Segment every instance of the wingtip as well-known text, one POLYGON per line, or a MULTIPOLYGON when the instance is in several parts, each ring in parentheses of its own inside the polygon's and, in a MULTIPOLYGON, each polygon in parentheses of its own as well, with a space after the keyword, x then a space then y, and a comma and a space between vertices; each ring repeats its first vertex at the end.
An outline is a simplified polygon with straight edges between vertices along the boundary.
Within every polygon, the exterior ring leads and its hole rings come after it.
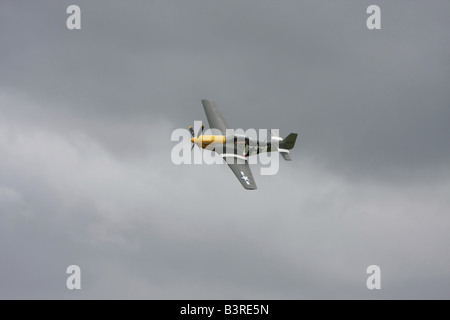
POLYGON ((215 104, 215 102, 213 100, 203 99, 201 101, 203 105, 205 105, 214 106, 215 104))

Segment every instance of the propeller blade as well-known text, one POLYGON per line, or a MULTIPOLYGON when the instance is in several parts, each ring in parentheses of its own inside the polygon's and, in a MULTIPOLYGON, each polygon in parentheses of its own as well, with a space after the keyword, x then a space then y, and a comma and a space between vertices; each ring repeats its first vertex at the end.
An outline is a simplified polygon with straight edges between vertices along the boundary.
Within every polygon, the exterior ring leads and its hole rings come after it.
POLYGON ((192 151, 195 145, 196 144, 192 144, 191 151, 192 151))
POLYGON ((190 132, 192 137, 194 137, 194 131, 192 127, 193 126, 189 126, 189 128, 188 128, 190 132))
POLYGON ((197 139, 199 137, 202 132, 203 134, 204 126, 203 124, 197 135, 197 139))

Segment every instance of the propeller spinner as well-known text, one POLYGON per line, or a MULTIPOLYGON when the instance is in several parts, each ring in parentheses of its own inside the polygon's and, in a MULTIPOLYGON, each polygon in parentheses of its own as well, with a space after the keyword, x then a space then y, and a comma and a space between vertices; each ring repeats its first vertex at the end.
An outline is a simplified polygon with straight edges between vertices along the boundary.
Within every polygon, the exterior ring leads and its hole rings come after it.
MULTIPOLYGON (((192 138, 191 141, 193 144, 191 148, 191 150, 194 148, 195 144, 194 142, 195 138, 195 134, 193 129, 192 126, 189 126, 189 130, 191 134, 192 138)), ((197 138, 200 137, 201 133, 203 133, 204 129, 205 126, 203 124, 201 128, 198 132, 197 137, 197 138)))

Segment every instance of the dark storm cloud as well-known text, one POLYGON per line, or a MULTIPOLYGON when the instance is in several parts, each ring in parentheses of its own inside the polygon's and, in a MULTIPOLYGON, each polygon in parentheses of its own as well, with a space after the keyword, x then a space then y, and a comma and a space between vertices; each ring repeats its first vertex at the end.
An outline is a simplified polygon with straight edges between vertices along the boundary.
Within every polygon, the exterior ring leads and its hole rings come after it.
POLYGON ((180 298, 449 298, 448 226, 450 99, 447 89, 450 83, 450 45, 447 39, 449 2, 378 2, 382 9, 382 31, 368 31, 365 25, 367 2, 291 1, 166 2, 76 1, 82 12, 82 31, 68 31, 65 26, 67 1, 3 1, 0 5, 0 236, 0 297, 89 298, 95 297, 180 298), (205 118, 200 102, 202 98, 214 99, 233 127, 280 128, 283 136, 292 131, 301 133, 291 163, 282 163, 278 176, 258 176, 258 166, 253 169, 260 188, 256 193, 245 193, 225 166, 175 166, 170 162, 171 130, 205 118), (383 290, 376 294, 365 289, 365 267, 375 263, 382 267, 383 290), (83 274, 82 292, 69 292, 65 287, 65 268, 70 264, 80 264, 83 274))
POLYGON ((236 2, 223 4, 206 2, 184 3, 150 3, 98 2, 94 4, 80 1, 83 12, 82 32, 70 32, 64 28, 66 2, 51 6, 40 3, 2 4, 2 46, 5 50, 2 85, 17 88, 39 97, 43 102, 54 101, 56 108, 74 116, 96 119, 85 128, 92 131, 98 118, 147 122, 156 116, 170 118, 179 126, 187 126, 194 119, 204 118, 199 104, 200 98, 207 97, 217 101, 232 124, 238 127, 273 127, 302 132, 305 137, 302 142, 303 150, 332 168, 352 177, 389 178, 400 182, 414 172, 422 179, 434 172, 439 176, 450 159, 448 138, 450 113, 448 92, 450 44, 446 40, 448 2, 432 6, 425 3, 382 2, 383 22, 381 31, 369 32, 365 26, 365 4, 342 4, 285 2, 276 4, 269 2, 255 4, 236 2))

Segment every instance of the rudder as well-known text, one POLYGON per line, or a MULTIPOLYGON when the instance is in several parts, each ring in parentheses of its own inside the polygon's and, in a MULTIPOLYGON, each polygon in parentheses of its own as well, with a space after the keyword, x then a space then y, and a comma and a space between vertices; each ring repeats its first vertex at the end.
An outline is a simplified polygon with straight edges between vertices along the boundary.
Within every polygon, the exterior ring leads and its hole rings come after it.
POLYGON ((294 148, 298 134, 296 133, 290 133, 287 137, 282 140, 279 145, 280 148, 290 150, 294 148))

